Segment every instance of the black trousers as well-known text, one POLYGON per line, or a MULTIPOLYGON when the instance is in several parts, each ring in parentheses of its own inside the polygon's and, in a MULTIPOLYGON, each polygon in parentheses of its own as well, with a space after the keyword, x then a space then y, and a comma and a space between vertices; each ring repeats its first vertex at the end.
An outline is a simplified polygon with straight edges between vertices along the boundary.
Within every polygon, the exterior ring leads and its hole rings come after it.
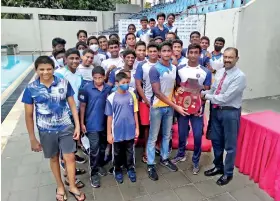
POLYGON ((88 137, 90 145, 90 151, 89 155, 91 171, 91 175, 96 174, 94 173, 98 172, 98 167, 103 167, 105 164, 104 157, 105 159, 105 150, 107 146, 107 137, 106 132, 102 131, 100 132, 89 132, 85 135, 88 137))
POLYGON ((134 143, 134 139, 130 139, 132 140, 127 140, 119 142, 114 142, 113 145, 113 163, 115 172, 117 172, 122 171, 121 166, 124 165, 128 170, 130 169, 134 169, 135 165, 135 156, 134 143))

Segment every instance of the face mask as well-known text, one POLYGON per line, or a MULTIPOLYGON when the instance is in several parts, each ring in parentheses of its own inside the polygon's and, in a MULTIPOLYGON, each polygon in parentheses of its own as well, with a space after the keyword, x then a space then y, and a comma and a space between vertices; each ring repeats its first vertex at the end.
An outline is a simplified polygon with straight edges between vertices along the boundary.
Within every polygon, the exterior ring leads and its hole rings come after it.
POLYGON ((223 47, 221 46, 214 46, 215 51, 219 52, 220 51, 221 51, 223 47))
POLYGON ((85 50, 79 50, 80 56, 83 56, 83 51, 85 50))
POLYGON ((61 59, 57 59, 57 62, 61 68, 62 67, 64 66, 64 62, 63 58, 59 58, 61 59))
POLYGON ((119 85, 119 87, 120 89, 125 91, 129 89, 129 85, 127 84, 123 84, 119 85))
POLYGON ((97 52, 99 48, 100 47, 96 44, 94 44, 90 46, 90 48, 93 52, 97 52))

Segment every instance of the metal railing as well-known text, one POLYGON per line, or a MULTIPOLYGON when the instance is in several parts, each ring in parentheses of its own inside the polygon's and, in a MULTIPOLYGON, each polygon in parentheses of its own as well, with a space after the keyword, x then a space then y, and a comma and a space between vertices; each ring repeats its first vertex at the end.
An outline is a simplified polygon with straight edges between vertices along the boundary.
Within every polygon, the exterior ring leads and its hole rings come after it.
POLYGON ((35 60, 35 56, 33 56, 37 53, 39 53, 39 57, 40 55, 41 57, 42 51, 34 50, 36 51, 34 51, 30 54, 32 54, 32 59, 33 63, 35 60))

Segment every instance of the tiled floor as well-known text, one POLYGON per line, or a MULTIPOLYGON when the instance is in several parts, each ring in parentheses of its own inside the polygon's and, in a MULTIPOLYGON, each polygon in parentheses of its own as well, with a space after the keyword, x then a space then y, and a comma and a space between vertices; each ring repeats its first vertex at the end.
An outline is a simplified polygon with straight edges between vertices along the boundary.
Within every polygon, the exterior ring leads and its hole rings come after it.
MULTIPOLYGON (((191 157, 192 153, 188 152, 187 161, 183 162, 178 165, 180 170, 178 172, 172 173, 160 166, 157 166, 159 174, 159 180, 155 182, 147 178, 146 170, 144 164, 140 162, 141 154, 141 149, 137 149, 136 155, 137 159, 136 168, 138 179, 136 183, 131 183, 126 176, 123 184, 117 184, 111 175, 102 178, 102 187, 98 189, 94 189, 90 186, 88 173, 79 177, 87 186, 81 190, 86 191, 87 200, 108 201, 126 201, 130 200, 137 201, 198 201, 202 200, 213 201, 268 201, 272 199, 246 176, 239 173, 236 169, 233 181, 224 187, 220 187, 215 184, 217 177, 208 178, 203 175, 203 171, 211 166, 212 160, 212 153, 203 153, 201 159, 201 171, 198 176, 192 175, 191 168, 191 157)), ((44 159, 42 153, 32 153, 30 149, 28 137, 24 122, 23 114, 13 134, 10 138, 2 154, 2 164, 1 168, 2 174, 2 201, 48 201, 55 200, 55 181, 50 171, 48 161, 44 159)), ((74 198, 68 195, 68 201, 74 201, 74 198)), ((87 170, 87 164, 80 166, 87 170)), ((172 154, 176 154, 174 150, 172 154)))

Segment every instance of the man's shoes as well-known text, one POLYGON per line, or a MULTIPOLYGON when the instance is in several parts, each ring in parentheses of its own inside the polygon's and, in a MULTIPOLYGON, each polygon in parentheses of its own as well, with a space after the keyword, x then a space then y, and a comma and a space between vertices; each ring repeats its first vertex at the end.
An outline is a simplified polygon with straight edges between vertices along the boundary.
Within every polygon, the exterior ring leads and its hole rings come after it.
POLYGON ((99 188, 100 186, 100 178, 98 174, 96 173, 92 175, 90 179, 91 181, 91 186, 95 188, 99 188))
POLYGON ((127 173, 129 178, 131 182, 136 182, 136 173, 134 169, 135 168, 132 168, 128 170, 127 173))
POLYGON ((178 156, 178 155, 174 157, 171 161, 172 163, 177 164, 178 162, 182 162, 186 160, 186 156, 185 155, 183 156, 178 156))
POLYGON ((194 163, 193 168, 193 175, 198 175, 199 171, 200 171, 199 166, 200 165, 195 165, 194 163))
POLYGON ((114 167, 111 167, 108 172, 109 175, 113 175, 114 171, 114 167))
POLYGON ((213 168, 208 170, 204 172, 204 175, 207 176, 214 176, 220 174, 224 174, 224 171, 220 169, 218 169, 215 167, 213 168))
POLYGON ((160 160, 160 164, 165 167, 169 169, 170 171, 174 172, 178 171, 178 167, 173 163, 169 160, 171 159, 168 159, 164 160, 160 160))
POLYGON ((75 155, 75 159, 76 163, 80 164, 84 164, 86 161, 86 159, 77 155, 75 155))
POLYGON ((157 173, 154 165, 148 165, 147 172, 148 172, 148 176, 151 180, 155 181, 158 180, 158 174, 157 173))
POLYGON ((98 167, 98 174, 103 177, 104 176, 108 175, 107 174, 107 172, 105 168, 103 167, 98 167))
POLYGON ((114 170, 114 176, 116 180, 119 184, 123 183, 123 175, 122 171, 116 172, 114 170))
POLYGON ((220 186, 222 186, 227 184, 232 180, 233 176, 222 175, 217 181, 216 184, 220 186))

